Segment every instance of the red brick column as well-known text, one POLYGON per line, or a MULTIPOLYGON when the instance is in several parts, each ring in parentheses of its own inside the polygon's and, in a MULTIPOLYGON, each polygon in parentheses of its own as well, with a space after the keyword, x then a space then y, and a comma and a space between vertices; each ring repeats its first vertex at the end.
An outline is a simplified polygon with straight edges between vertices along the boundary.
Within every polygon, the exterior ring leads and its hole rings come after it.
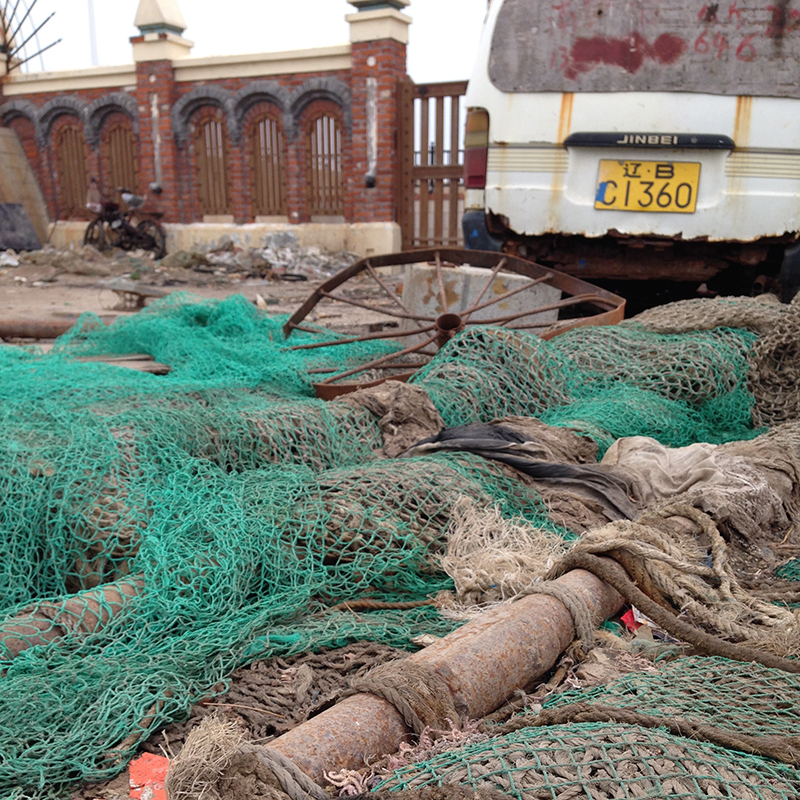
POLYGON ((352 222, 394 221, 396 217, 395 207, 396 175, 396 130, 398 115, 397 83, 406 73, 406 45, 393 39, 352 43, 352 186, 348 205, 353 209, 352 222), (377 169, 374 187, 367 187, 368 157, 368 81, 371 77, 376 80, 375 92, 377 120, 377 169))
POLYGON ((150 182, 160 181, 164 193, 158 198, 151 197, 150 204, 159 208, 164 214, 164 220, 168 222, 185 222, 187 214, 182 201, 183 196, 176 143, 174 139, 170 114, 175 98, 174 72, 171 60, 139 62, 136 66, 137 85, 136 94, 139 116, 139 192, 146 192, 150 182))

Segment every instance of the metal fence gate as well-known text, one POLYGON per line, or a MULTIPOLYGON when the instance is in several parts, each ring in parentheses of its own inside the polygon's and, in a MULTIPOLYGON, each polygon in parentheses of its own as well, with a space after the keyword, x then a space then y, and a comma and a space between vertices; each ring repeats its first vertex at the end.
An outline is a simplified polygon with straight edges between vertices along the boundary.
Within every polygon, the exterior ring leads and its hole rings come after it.
POLYGON ((467 81, 416 85, 409 80, 399 84, 398 165, 399 172, 398 221, 402 229, 403 249, 462 245, 461 218, 463 211, 463 201, 462 98, 466 92, 467 81))

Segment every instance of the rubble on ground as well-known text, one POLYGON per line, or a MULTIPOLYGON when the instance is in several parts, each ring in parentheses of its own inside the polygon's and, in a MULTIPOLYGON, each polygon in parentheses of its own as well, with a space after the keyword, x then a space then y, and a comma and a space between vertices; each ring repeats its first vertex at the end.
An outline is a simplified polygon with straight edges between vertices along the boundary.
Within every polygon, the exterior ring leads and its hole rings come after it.
POLYGON ((243 248, 235 244, 228 236, 197 249, 172 251, 160 261, 153 260, 151 253, 141 250, 126 252, 118 249, 102 252, 89 245, 58 249, 48 246, 38 251, 17 253, 10 251, 0 252, 0 277, 16 278, 29 283, 53 283, 63 276, 80 276, 98 278, 121 277, 156 285, 196 285, 243 282, 249 280, 320 280, 329 277, 358 260, 358 255, 347 251, 327 252, 316 246, 301 247, 292 231, 266 236, 261 247, 243 248))

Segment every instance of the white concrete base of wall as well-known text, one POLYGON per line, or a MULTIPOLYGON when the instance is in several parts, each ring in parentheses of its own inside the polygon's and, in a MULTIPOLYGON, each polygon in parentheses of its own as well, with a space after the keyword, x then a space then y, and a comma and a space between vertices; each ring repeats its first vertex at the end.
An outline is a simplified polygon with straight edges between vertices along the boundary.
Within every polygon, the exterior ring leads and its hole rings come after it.
MULTIPOLYGON (((244 248, 256 248, 263 246, 271 234, 288 231, 296 236, 301 247, 316 246, 327 251, 337 251, 344 250, 356 253, 362 257, 399 252, 402 244, 401 230, 398 223, 358 223, 354 224, 320 223, 291 224, 285 223, 257 223, 242 225, 223 223, 166 224, 168 251, 191 250, 216 242, 226 235, 236 244, 244 248)), ((58 248, 82 245, 86 223, 77 221, 61 221, 51 226, 50 244, 58 248)))

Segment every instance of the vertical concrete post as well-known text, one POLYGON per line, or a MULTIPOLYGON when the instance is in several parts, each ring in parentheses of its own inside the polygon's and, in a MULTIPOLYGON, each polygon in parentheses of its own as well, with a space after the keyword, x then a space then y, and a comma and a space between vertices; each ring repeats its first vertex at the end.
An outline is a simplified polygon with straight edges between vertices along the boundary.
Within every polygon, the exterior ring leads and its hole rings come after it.
POLYGON ((396 130, 398 114, 398 83, 406 74, 406 49, 411 18, 400 12, 411 0, 349 0, 359 11, 349 15, 352 62, 352 158, 353 168, 350 198, 354 222, 394 222, 396 218, 395 204, 397 147, 396 130))

